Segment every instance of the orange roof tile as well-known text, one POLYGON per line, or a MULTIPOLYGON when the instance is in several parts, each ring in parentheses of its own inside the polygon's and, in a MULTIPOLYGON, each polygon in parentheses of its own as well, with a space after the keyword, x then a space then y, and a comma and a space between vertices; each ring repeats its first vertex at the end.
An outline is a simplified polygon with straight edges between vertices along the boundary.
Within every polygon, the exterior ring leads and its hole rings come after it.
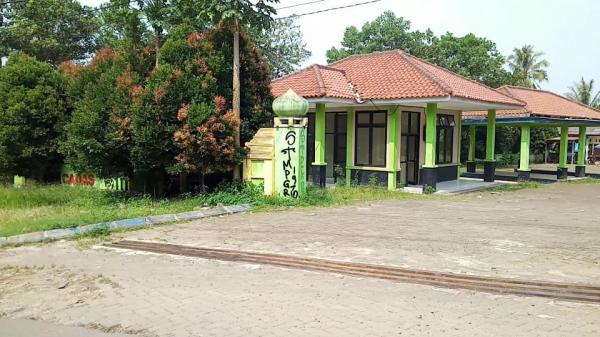
MULTIPOLYGON (((523 109, 517 110, 498 110, 496 114, 498 118, 505 117, 514 117, 514 115, 562 118, 587 119, 596 119, 600 120, 600 110, 598 110, 554 93, 547 91, 515 86, 503 86, 496 90, 528 104, 523 109)), ((472 111, 470 112, 464 112, 463 116, 467 118, 484 117, 487 115, 487 111, 472 111)))
POLYGON ((291 88, 299 94, 307 98, 316 97, 327 97, 369 100, 382 100, 451 97, 455 97, 482 102, 520 106, 524 103, 477 82, 465 78, 443 68, 434 65, 399 50, 394 50, 367 54, 353 55, 332 64, 327 67, 315 65, 290 75, 272 81, 272 90, 274 97, 281 95, 291 88), (356 93, 352 90, 354 86, 356 93))
POLYGON ((352 87, 342 70, 320 65, 313 65, 311 66, 286 76, 276 79, 271 82, 271 88, 272 94, 276 97, 283 95, 288 89, 292 88, 297 94, 306 98, 325 97, 352 99, 356 97, 352 90, 352 87))

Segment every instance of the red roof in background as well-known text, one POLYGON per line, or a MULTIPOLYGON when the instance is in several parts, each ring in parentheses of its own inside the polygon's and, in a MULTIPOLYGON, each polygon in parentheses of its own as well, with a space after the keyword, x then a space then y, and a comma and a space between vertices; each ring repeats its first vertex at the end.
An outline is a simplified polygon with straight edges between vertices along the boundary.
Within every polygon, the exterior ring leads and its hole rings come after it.
POLYGON ((275 97, 282 95, 290 88, 300 95, 309 98, 322 97, 345 98, 356 99, 356 94, 352 88, 356 88, 357 93, 362 100, 380 100, 446 97, 450 96, 489 103, 523 106, 523 103, 480 83, 467 79, 448 70, 434 65, 399 50, 388 51, 366 54, 354 55, 327 66, 315 65, 284 77, 272 81, 272 92, 275 97))
MULTIPOLYGON (((497 110, 497 117, 510 117, 516 115, 521 115, 545 117, 585 119, 600 119, 600 111, 580 103, 548 91, 534 89, 514 86, 504 86, 496 90, 508 95, 524 102, 527 104, 524 109, 516 110, 497 110)), ((485 117, 488 111, 472 111, 463 113, 463 117, 485 117)))
POLYGON ((297 94, 306 98, 324 97, 328 97, 349 99, 353 99, 357 96, 353 92, 350 84, 342 70, 320 65, 313 65, 311 66, 286 76, 276 79, 271 82, 271 90, 274 96, 277 97, 284 94, 288 89, 292 88, 297 94))

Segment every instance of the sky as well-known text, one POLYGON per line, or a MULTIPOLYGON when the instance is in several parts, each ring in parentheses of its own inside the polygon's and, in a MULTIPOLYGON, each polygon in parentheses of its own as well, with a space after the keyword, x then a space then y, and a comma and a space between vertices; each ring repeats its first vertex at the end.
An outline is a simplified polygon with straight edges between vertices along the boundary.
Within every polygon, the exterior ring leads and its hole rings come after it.
MULTIPOLYGON (((302 31, 304 40, 312 54, 311 58, 305 62, 303 66, 315 63, 326 64, 326 51, 333 46, 339 47, 346 27, 353 25, 359 28, 366 22, 374 19, 386 10, 390 10, 410 21, 413 29, 422 30, 429 28, 437 35, 451 32, 458 36, 473 33, 478 36, 487 38, 495 42, 500 52, 506 56, 512 53, 513 48, 529 44, 534 45, 535 50, 545 52, 544 58, 549 61, 549 81, 541 84, 542 88, 561 94, 566 93, 573 82, 583 77, 595 80, 596 88, 600 88, 600 1, 594 0, 409 0, 382 0, 375 3, 300 17, 296 20, 302 31)), ((279 17, 310 12, 363 2, 367 0, 282 0, 274 7, 283 7, 315 1, 316 3, 278 10, 279 17)), ((99 5, 104 0, 80 0, 84 5, 99 5)))

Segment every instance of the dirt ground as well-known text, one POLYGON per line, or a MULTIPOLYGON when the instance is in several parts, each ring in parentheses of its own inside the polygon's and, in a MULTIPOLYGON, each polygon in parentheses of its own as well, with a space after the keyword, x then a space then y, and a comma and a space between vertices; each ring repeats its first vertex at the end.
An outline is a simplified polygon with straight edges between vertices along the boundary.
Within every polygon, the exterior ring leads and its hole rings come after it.
MULTIPOLYGON (((600 306, 527 297, 494 295, 463 290, 454 290, 266 266, 107 249, 97 245, 89 247, 76 242, 57 243, 0 250, 0 332, 8 319, 34 319, 74 327, 91 328, 103 333, 116 333, 143 336, 385 336, 398 335, 421 336, 596 336, 600 334, 600 306)), ((119 234, 123 237, 209 247, 280 253, 358 262, 366 262, 440 271, 600 285, 600 184, 561 183, 517 192, 484 192, 433 200, 376 202, 335 208, 295 209, 271 213, 242 214, 119 234)))

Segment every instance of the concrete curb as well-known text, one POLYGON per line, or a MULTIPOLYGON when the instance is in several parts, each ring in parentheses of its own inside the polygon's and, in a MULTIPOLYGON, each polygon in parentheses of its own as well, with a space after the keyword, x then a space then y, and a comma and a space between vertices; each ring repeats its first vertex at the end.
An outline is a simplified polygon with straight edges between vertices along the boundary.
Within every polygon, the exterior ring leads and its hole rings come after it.
POLYGON ((44 241, 45 240, 57 240, 91 232, 95 230, 106 230, 110 231, 118 229, 124 229, 144 226, 147 225, 154 225, 177 221, 193 220, 216 216, 251 211, 251 206, 247 204, 241 204, 243 205, 221 206, 199 211, 193 211, 181 213, 167 214, 152 216, 127 219, 109 222, 92 224, 64 229, 56 229, 30 233, 6 237, 0 237, 0 246, 7 244, 19 244, 44 241))

